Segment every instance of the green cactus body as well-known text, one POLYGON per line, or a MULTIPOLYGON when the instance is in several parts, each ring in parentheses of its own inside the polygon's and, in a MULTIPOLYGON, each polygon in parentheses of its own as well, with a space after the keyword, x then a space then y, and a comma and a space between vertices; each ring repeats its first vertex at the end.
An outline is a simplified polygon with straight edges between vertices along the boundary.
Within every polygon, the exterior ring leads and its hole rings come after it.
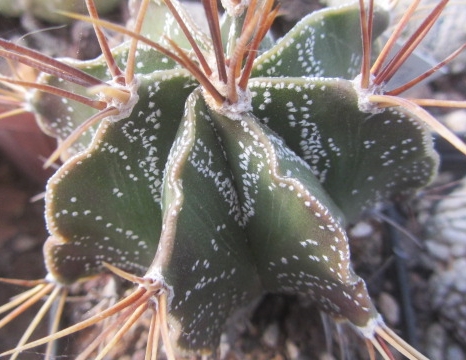
POLYGON ((377 202, 389 199, 396 194, 408 194, 427 184, 435 173, 438 160, 436 155, 431 151, 433 144, 427 128, 407 111, 396 109, 387 109, 381 113, 376 114, 360 112, 358 104, 358 95, 350 81, 332 78, 305 79, 301 78, 283 79, 251 79, 251 91, 258 93, 253 99, 254 113, 274 131, 282 136, 288 146, 310 166, 311 170, 343 214, 343 223, 352 223, 359 217, 362 211, 369 209, 377 202), (327 116, 331 110, 333 116, 327 116), (263 91, 265 83, 268 87, 263 91), (271 112, 276 116, 268 116, 271 112))
MULTIPOLYGON (((245 89, 237 88, 237 102, 230 100, 228 82, 236 88, 239 76, 226 67, 227 79, 220 80, 220 73, 203 74, 219 93, 214 95, 200 75, 153 49, 141 44, 137 51, 134 82, 122 87, 130 91, 130 100, 125 104, 113 104, 105 95, 100 98, 118 109, 119 115, 105 119, 82 135, 63 156, 66 161, 48 183, 46 197, 46 212, 50 237, 44 246, 50 281, 69 284, 103 272, 103 261, 154 283, 160 283, 168 297, 172 341, 181 352, 202 353, 213 351, 218 344, 224 323, 233 312, 266 292, 296 294, 317 302, 322 310, 352 323, 371 339, 376 327, 383 324, 368 295, 364 281, 352 271, 345 226, 355 221, 364 210, 395 195, 408 194, 429 183, 436 172, 438 160, 428 131, 419 117, 400 107, 366 113, 360 109, 360 95, 352 80, 360 71, 361 39, 353 34, 359 26, 359 5, 349 5, 319 12, 305 18, 286 36, 256 59, 245 89)), ((30 101, 46 130, 62 140, 97 111, 71 101, 58 101, 51 95, 36 92, 30 101)), ((102 59, 72 65, 105 82, 112 80, 102 59)), ((193 38, 199 41, 209 63, 219 44, 194 30, 193 38)), ((130 45, 126 43, 112 51, 117 63, 124 68, 130 45)), ((375 33, 380 34, 387 24, 387 13, 378 9, 374 16, 375 33)), ((42 82, 85 93, 55 77, 44 74, 42 82)), ((232 34, 243 25, 244 16, 225 21, 233 30, 224 29, 222 34, 232 34)), ((179 46, 192 50, 179 29, 170 28, 171 39, 181 38, 179 46)), ((166 9, 163 13, 165 25, 154 32, 177 22, 166 9)), ((150 38, 167 44, 167 39, 157 33, 150 38)), ((147 36, 152 30, 147 21, 142 32, 147 36)), ((236 48, 232 46, 225 55, 231 60, 236 48)), ((262 2, 254 16, 260 14, 262 2)), ((160 5, 149 4, 160 11, 160 5)))
POLYGON ((232 165, 232 171, 239 187, 246 232, 262 283, 266 290, 272 292, 297 294, 309 297, 319 302, 322 309, 336 316, 344 316, 357 325, 365 326, 372 314, 373 310, 363 282, 350 269, 348 241, 338 218, 339 212, 305 162, 288 148, 281 139, 260 123, 256 117, 251 114, 243 116, 242 121, 233 121, 225 117, 214 116, 225 147, 229 161, 232 165), (352 299, 363 299, 363 303, 348 302, 345 296, 352 299), (265 213, 259 209, 268 209, 265 213))
POLYGON ((164 193, 162 202, 164 227, 155 259, 145 276, 155 280, 162 280, 170 287, 173 296, 170 314, 173 320, 173 328, 177 330, 178 346, 185 350, 213 350, 218 344, 223 324, 234 309, 245 305, 261 295, 261 287, 246 236, 241 225, 240 204, 229 167, 209 117, 207 108, 199 91, 195 91, 187 100, 185 111, 180 127, 165 169, 164 193))

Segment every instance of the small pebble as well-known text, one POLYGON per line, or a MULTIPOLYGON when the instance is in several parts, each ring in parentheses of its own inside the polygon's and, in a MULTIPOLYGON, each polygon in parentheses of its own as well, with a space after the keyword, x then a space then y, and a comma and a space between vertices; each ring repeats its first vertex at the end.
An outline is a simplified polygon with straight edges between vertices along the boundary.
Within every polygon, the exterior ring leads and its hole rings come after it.
POLYGON ((449 260, 450 256, 450 248, 446 245, 435 240, 427 240, 425 243, 430 255, 431 255, 437 259, 445 262, 449 260))
POLYGON ((466 358, 466 356, 463 350, 459 346, 455 344, 450 344, 452 345, 449 345, 446 351, 446 360, 465 360, 466 358))
POLYGON ((462 243, 464 247, 465 243, 465 232, 466 231, 452 228, 447 228, 449 229, 443 229, 441 233, 442 236, 444 241, 446 240, 450 243, 462 243))
POLYGON ((300 352, 298 346, 293 342, 289 340, 287 340, 285 346, 286 344, 286 348, 287 354, 289 359, 294 360, 294 359, 298 359, 300 355, 300 352))
POLYGON ((388 293, 382 292, 379 297, 378 302, 380 310, 383 316, 388 323, 393 326, 398 324, 400 319, 400 312, 398 304, 394 298, 388 293))
POLYGON ((444 351, 446 339, 446 335, 445 331, 441 325, 437 323, 435 323, 429 327, 427 331, 426 338, 427 336, 426 345, 426 353, 429 359, 434 360, 444 360, 444 351))
POLYGON ((272 348, 274 348, 277 346, 280 333, 280 331, 279 327, 277 323, 272 323, 274 324, 269 325, 264 332, 262 338, 263 342, 268 346, 272 348))
POLYGON ((328 353, 323 353, 319 355, 319 360, 335 360, 335 357, 332 355, 328 353))
POLYGON ((219 346, 220 359, 225 359, 229 352, 231 347, 228 341, 228 337, 226 334, 222 334, 219 346))
POLYGON ((358 223, 354 226, 354 227, 350 229, 350 235, 354 237, 367 237, 371 235, 374 231, 373 227, 369 223, 362 221, 358 223))
POLYGON ((34 238, 30 236, 24 235, 25 236, 20 236, 15 239, 12 245, 14 251, 19 252, 21 253, 26 252, 34 248, 37 244, 37 240, 34 238))
POLYGON ((445 116, 444 119, 445 124, 453 131, 456 133, 459 133, 466 134, 466 110, 462 109, 461 110, 457 110, 450 113, 445 116))

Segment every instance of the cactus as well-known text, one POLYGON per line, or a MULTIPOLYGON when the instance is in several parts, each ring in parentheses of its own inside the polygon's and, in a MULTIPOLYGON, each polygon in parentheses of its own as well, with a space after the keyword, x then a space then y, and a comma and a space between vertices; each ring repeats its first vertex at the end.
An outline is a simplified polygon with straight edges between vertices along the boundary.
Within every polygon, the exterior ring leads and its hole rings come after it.
MULTIPOLYGON (((3 77, 6 87, 23 86, 31 89, 24 99, 27 109, 35 113, 44 131, 58 138, 60 145, 47 164, 61 157, 63 164, 49 181, 46 193, 46 218, 50 235, 43 248, 48 275, 45 280, 26 283, 35 287, 1 310, 19 305, 20 310, 50 293, 40 312, 46 312, 53 301, 66 298, 67 286, 110 271, 138 285, 132 293, 92 318, 28 344, 29 331, 14 350, 0 354, 17 356, 21 351, 53 341, 117 314, 117 319, 87 348, 83 358, 92 353, 116 327, 123 326, 97 355, 102 358, 146 310, 153 311, 146 358, 155 358, 158 340, 161 335, 169 360, 180 354, 203 354, 215 351, 225 322, 234 311, 254 301, 265 292, 295 294, 316 302, 324 313, 349 321, 386 359, 390 357, 385 340, 411 359, 425 358, 388 329, 372 303, 363 280, 352 271, 345 226, 356 221, 363 211, 396 195, 409 196, 432 180, 439 165, 426 121, 464 152, 465 146, 415 103, 395 96, 397 89, 386 92, 383 86, 403 60, 399 58, 383 67, 383 53, 371 71, 368 64, 378 45, 372 42, 388 24, 388 11, 371 3, 367 14, 360 3, 326 9, 307 16, 283 38, 274 44, 267 33, 278 11, 270 0, 224 2, 226 16, 220 24, 215 1, 203 1, 211 36, 200 31, 180 5, 172 0, 161 2, 142 1, 131 30, 100 20, 92 0, 87 3, 104 55, 92 61, 55 60, 2 40, 2 56, 39 68, 43 72, 36 84, 3 77), (114 49, 108 49, 101 27, 106 27, 127 35, 129 39, 114 49), (361 26, 363 37, 355 36, 361 26)), ((0 322, 1 327, 22 311, 15 311, 0 322)))

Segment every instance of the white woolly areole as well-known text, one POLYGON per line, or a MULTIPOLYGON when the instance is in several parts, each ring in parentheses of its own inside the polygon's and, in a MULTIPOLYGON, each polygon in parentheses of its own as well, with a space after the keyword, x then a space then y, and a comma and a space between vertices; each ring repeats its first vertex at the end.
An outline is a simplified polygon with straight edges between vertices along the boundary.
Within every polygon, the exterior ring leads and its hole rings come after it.
MULTIPOLYGON (((157 282, 161 284, 162 288, 166 290, 168 296, 167 297, 167 303, 169 309, 174 297, 174 291, 173 286, 168 285, 165 280, 165 278, 162 274, 162 270, 160 266, 155 266, 153 267, 151 266, 148 271, 143 277, 143 279, 148 279, 153 282, 157 282)), ((147 289, 148 288, 143 285, 145 284, 140 284, 139 287, 142 287, 147 289)))
POLYGON ((116 98, 111 98, 109 102, 108 97, 104 94, 101 95, 103 99, 102 100, 106 101, 109 107, 113 106, 118 109, 119 113, 108 118, 113 122, 116 122, 122 119, 127 119, 131 114, 134 107, 139 101, 139 96, 137 92, 140 84, 139 80, 135 76, 133 80, 130 84, 123 85, 116 83, 112 80, 107 83, 108 84, 115 88, 127 91, 131 94, 129 100, 125 103, 116 98))
POLYGON ((48 282, 49 283, 61 285, 63 285, 52 273, 48 272, 45 277, 44 280, 48 282))
POLYGON ((236 17, 241 16, 249 4, 251 0, 241 0, 238 4, 238 1, 228 0, 221 0, 223 6, 229 16, 236 17))
MULTIPOLYGON (((204 98, 207 104, 212 110, 233 120, 241 120, 243 114, 252 110, 252 95, 248 89, 242 90, 235 83, 238 100, 234 103, 230 103, 226 101, 219 105, 213 96, 203 87, 202 89, 204 98)), ((216 64, 216 60, 214 56, 209 56, 207 60, 211 69, 213 70, 209 77, 210 82, 220 94, 226 98, 228 94, 228 85, 219 79, 219 76, 216 64)), ((229 74, 229 67, 226 68, 226 73, 229 74)))
POLYGON ((357 326, 356 328, 361 334, 364 338, 369 339, 374 339, 374 335, 376 334, 376 328, 379 328, 385 326, 382 316, 379 313, 376 317, 372 318, 367 322, 366 326, 362 327, 357 326))
MULTIPOLYGON (((244 113, 246 113, 252 110, 252 96, 251 92, 247 89, 243 91, 237 87, 237 92, 238 98, 237 102, 231 104, 226 101, 221 104, 218 104, 208 91, 203 88, 203 92, 204 98, 209 107, 216 112, 233 120, 241 120, 244 113)), ((225 87, 227 85, 221 84, 225 87)), ((215 87, 220 90, 217 86, 215 87)), ((224 92, 220 91, 222 94, 224 92)))
POLYGON ((361 87, 361 79, 362 75, 360 73, 352 82, 354 88, 358 96, 358 106, 359 110, 365 113, 378 114, 384 112, 384 109, 377 106, 377 104, 372 103, 369 98, 372 95, 382 95, 383 93, 382 86, 373 86, 373 78, 372 74, 369 83, 369 87, 366 89, 361 87))

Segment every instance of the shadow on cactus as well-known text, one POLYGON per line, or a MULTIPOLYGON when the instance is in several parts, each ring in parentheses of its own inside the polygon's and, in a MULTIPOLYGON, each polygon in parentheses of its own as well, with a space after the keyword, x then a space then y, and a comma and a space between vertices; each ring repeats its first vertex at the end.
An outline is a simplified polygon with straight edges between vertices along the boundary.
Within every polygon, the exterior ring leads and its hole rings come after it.
MULTIPOLYGON (((31 89, 27 107, 36 113, 43 129, 57 138, 60 144, 50 163, 60 156, 65 163, 47 183, 46 214, 50 236, 43 249, 49 276, 40 282, 17 282, 33 288, 0 309, 3 313, 14 308, 0 323, 1 327, 49 293, 49 297, 16 349, 0 354, 17 356, 22 351, 55 340, 113 317, 113 325, 107 326, 78 358, 103 358, 146 310, 152 312, 145 359, 156 359, 160 336, 169 360, 180 354, 203 354, 215 352, 224 324, 231 314, 267 292, 297 295, 316 302, 325 313, 350 322, 368 343, 371 357, 375 357, 372 344, 386 360, 392 358, 387 342, 412 360, 425 358, 386 327, 368 295, 364 281, 352 271, 345 226, 355 221, 365 209, 400 194, 407 196, 429 183, 436 173, 438 162, 426 121, 465 152, 465 146, 416 104, 422 101, 397 98, 398 89, 386 92, 383 87, 412 49, 405 49, 385 66, 385 48, 371 70, 372 42, 388 25, 388 11, 371 4, 366 12, 363 3, 322 10, 306 17, 282 39, 273 44, 267 33, 278 12, 271 1, 225 2, 225 19, 219 22, 216 1, 203 1, 211 36, 199 30, 177 1, 159 2, 142 1, 131 30, 99 20, 92 1, 86 1, 104 56, 91 61, 54 60, 4 41, 2 55, 44 71, 38 85, 19 83, 31 89), (49 337, 26 344, 31 332, 55 300, 64 305, 68 285, 109 271, 138 285, 132 294, 93 317, 59 332, 55 325, 49 337), (125 34, 130 39, 112 50, 107 46, 102 26, 125 34), (363 36, 354 36, 361 27, 363 36)), ((433 22, 441 7, 435 9, 428 20, 433 22)), ((16 80, 3 78, 12 85, 16 80)))

